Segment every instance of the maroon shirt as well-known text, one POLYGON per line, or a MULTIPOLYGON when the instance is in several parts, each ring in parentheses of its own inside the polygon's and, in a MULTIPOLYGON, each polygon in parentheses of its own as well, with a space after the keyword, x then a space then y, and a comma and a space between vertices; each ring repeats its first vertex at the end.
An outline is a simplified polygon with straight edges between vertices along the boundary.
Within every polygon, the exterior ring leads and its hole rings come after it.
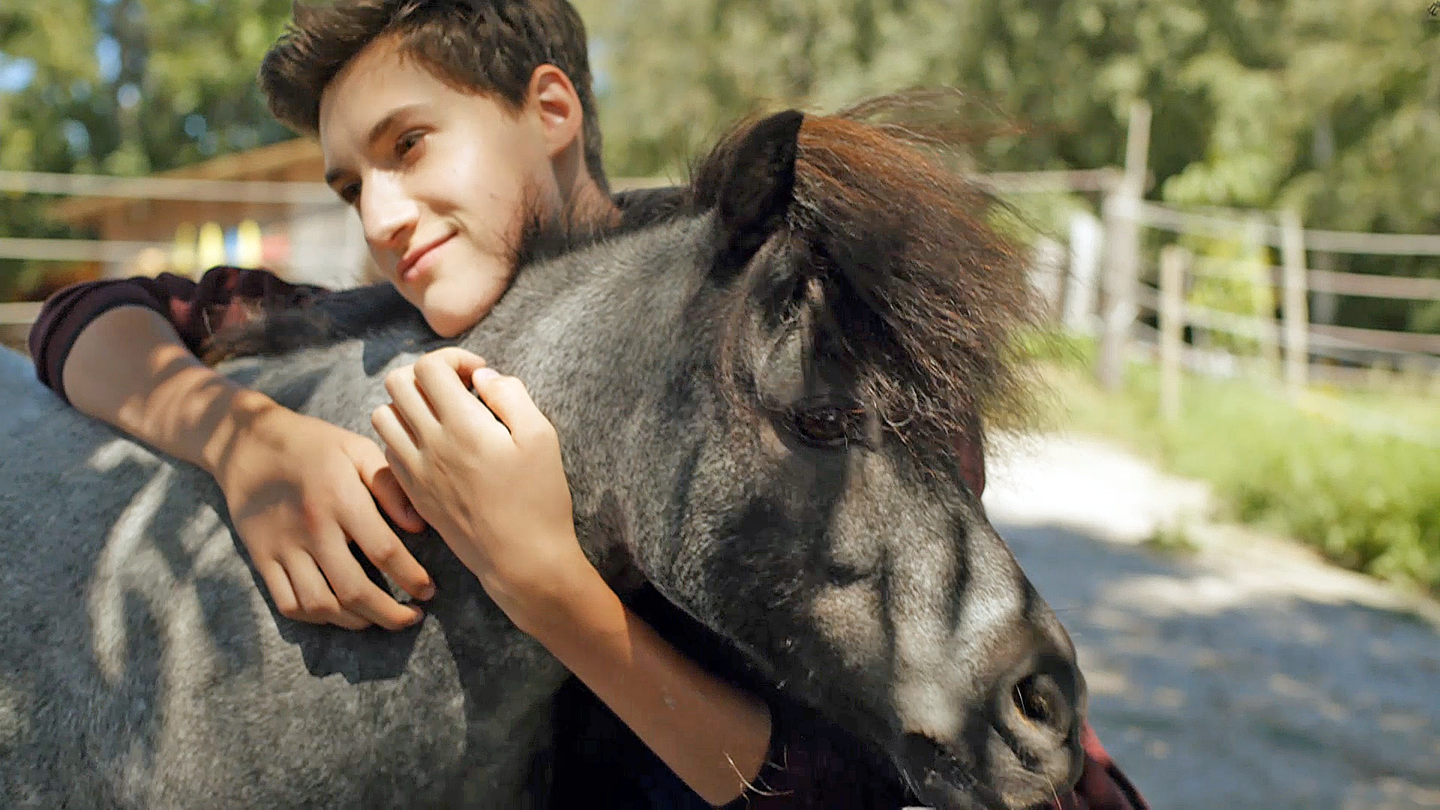
POLYGON ((40 381, 69 403, 63 387, 63 366, 79 333, 100 315, 118 306, 137 305, 153 310, 172 324, 187 347, 198 355, 205 340, 221 328, 245 322, 261 309, 300 305, 327 291, 317 286, 291 284, 266 271, 222 266, 211 269, 198 281, 172 274, 76 284, 58 291, 46 301, 29 334, 29 347, 40 381))
MULTIPOLYGON (((848 757, 826 738, 792 733, 784 735, 794 738, 787 746, 782 740, 772 741, 771 762, 783 762, 789 766, 784 772, 771 768, 760 774, 767 789, 764 794, 752 792, 738 800, 732 807, 756 810, 830 810, 834 808, 867 808, 875 810, 893 810, 913 803, 898 786, 885 787, 866 777, 865 769, 853 767, 854 757, 848 757)), ((1084 763, 1081 777, 1072 790, 1049 803, 1050 810, 1149 810, 1137 789, 1118 768, 1100 743, 1087 721, 1082 730, 1084 763)))
MULTIPOLYGON (((65 399, 62 370, 76 337, 96 317, 117 306, 138 305, 155 311, 172 324, 187 347, 198 355, 205 341, 222 327, 244 322, 263 309, 302 305, 328 292, 317 286, 291 284, 266 271, 221 266, 208 271, 198 282, 172 274, 76 284, 61 290, 47 300, 29 335, 29 346, 40 381, 65 399)), ((856 768, 854 759, 823 736, 810 735, 776 722, 771 746, 770 765, 761 776, 766 791, 741 797, 734 806, 765 810, 795 810, 901 806, 906 802, 898 790, 867 777, 865 768, 856 768)), ((1050 805, 1057 810, 1148 810, 1136 789, 1113 762, 1087 722, 1081 736, 1086 755, 1083 773, 1074 790, 1050 805)))

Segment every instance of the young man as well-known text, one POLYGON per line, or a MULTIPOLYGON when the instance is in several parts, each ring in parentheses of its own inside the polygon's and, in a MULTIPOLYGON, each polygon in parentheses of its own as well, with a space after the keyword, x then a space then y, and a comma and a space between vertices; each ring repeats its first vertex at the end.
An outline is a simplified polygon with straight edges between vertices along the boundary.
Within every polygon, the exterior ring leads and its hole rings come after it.
MULTIPOLYGON (((423 615, 369 582, 349 546, 352 542, 402 589, 423 602, 434 594, 429 578, 382 519, 380 508, 407 532, 433 525, 516 624, 546 645, 695 793, 711 804, 745 801, 774 744, 795 744, 773 727, 770 710, 757 697, 703 671, 623 606, 578 548, 554 431, 516 381, 487 372, 479 359, 454 350, 436 353, 386 379, 393 403, 373 417, 388 453, 363 437, 296 413, 214 374, 194 354, 211 329, 243 318, 253 302, 300 304, 324 291, 288 285, 262 272, 220 268, 195 284, 175 277, 82 285, 52 297, 30 337, 40 377, 77 408, 212 474, 223 491, 236 528, 279 612, 289 618, 350 628, 410 626, 423 615), (491 408, 485 409, 464 391, 470 383, 491 408)), ((604 180, 582 23, 565 0, 438 2, 418 0, 346 0, 319 8, 296 7, 295 23, 265 58, 260 80, 278 119, 318 139, 327 162, 326 181, 357 211, 376 264, 439 336, 454 336, 478 323, 502 295, 514 273, 513 251, 526 219, 562 212, 601 223, 620 214, 604 180)), ((780 772, 763 775, 780 792, 817 777, 780 772)), ((660 783, 642 790, 655 798, 668 790, 660 783)))

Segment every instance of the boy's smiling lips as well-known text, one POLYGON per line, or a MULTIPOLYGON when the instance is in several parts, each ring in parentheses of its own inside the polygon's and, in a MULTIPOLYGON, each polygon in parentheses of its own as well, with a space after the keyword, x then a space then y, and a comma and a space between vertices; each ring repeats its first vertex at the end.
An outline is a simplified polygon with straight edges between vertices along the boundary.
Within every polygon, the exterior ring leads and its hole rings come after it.
MULTIPOLYGON (((424 244, 407 252, 396 267, 396 277, 402 281, 412 281, 423 268, 418 266, 427 257, 433 255, 436 250, 454 238, 455 233, 451 232, 439 238, 424 244)), ((434 262, 426 262, 427 266, 434 262)))

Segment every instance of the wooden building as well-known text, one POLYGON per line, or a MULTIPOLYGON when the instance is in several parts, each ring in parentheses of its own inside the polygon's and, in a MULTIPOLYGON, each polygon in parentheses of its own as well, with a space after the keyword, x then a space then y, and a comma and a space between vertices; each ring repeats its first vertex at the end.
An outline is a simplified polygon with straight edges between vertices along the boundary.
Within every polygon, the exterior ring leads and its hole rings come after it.
POLYGON ((216 159, 158 174, 153 178, 219 181, 262 181, 285 184, 236 195, 227 201, 180 199, 128 199, 98 196, 78 196, 62 200, 51 209, 54 217, 104 241, 152 245, 133 252, 128 260, 105 262, 94 275, 112 278, 164 270, 192 274, 218 263, 257 264, 289 279, 338 287, 351 285, 366 275, 369 259, 357 218, 323 184, 323 159, 317 143, 305 137, 218 157, 216 159), (244 249, 245 233, 258 230, 258 245, 244 249))

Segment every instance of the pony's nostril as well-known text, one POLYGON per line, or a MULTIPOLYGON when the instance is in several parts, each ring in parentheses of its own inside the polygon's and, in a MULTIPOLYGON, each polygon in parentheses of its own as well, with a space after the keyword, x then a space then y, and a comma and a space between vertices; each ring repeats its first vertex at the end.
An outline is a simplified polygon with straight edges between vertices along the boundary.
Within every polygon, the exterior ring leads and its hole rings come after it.
POLYGON ((1042 725, 1052 725, 1052 721, 1055 717, 1057 690, 1053 683, 1043 684, 1038 674, 1032 674, 1023 678, 1015 685, 1012 695, 1013 702, 1021 715, 1035 723, 1042 725))
POLYGON ((1072 734, 1080 707, 1079 682, 1072 664, 1057 657, 1045 655, 1010 684, 1003 713, 1009 715, 1010 720, 1004 724, 1030 744, 1022 743, 1022 747, 1045 746, 1041 740, 1066 739, 1072 734), (1038 732, 1042 737, 1033 737, 1038 732))

